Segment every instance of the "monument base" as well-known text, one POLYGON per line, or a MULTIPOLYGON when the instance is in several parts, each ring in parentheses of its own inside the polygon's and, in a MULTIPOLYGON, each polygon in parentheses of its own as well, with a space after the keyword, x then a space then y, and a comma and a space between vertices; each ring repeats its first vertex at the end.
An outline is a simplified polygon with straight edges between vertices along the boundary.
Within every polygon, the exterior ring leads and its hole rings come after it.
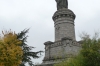
POLYGON ((44 43, 45 47, 45 56, 43 60, 43 63, 39 65, 35 65, 38 66, 52 66, 56 63, 62 62, 61 61, 72 57, 77 55, 78 54, 80 49, 81 49, 81 43, 71 39, 72 38, 65 38, 67 37, 61 39, 61 40, 53 42, 49 41, 48 41, 44 43))

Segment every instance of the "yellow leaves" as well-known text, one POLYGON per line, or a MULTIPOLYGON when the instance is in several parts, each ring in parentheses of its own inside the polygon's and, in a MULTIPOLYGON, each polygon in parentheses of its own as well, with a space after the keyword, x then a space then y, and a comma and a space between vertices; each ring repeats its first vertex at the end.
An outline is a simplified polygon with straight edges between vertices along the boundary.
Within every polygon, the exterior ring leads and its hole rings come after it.
POLYGON ((17 39, 17 34, 16 36, 15 32, 12 32, 11 30, 9 31, 4 31, 6 32, 2 31, 3 37, 1 35, 0 44, 0 66, 7 66, 5 65, 12 66, 17 66, 21 63, 23 52, 21 46, 20 46, 22 42, 21 41, 17 39))

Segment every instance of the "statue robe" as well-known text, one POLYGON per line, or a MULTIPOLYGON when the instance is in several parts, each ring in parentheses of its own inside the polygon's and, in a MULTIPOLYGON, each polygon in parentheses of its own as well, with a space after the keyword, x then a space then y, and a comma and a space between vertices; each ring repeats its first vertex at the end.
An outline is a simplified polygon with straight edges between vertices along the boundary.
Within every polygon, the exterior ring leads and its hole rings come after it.
POLYGON ((56 0, 57 4, 57 10, 64 8, 68 8, 68 1, 66 0, 56 0))

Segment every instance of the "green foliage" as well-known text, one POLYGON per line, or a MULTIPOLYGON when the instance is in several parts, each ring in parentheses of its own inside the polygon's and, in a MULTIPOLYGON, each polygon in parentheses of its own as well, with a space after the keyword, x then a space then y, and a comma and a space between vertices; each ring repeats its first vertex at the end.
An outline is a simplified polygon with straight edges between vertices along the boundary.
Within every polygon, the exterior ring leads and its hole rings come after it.
POLYGON ((83 43, 82 49, 80 53, 82 54, 84 58, 84 62, 86 62, 85 66, 100 66, 100 40, 98 39, 86 39, 88 40, 84 40, 83 43))
POLYGON ((33 52, 32 53, 32 49, 35 47, 29 46, 30 45, 26 44, 28 35, 27 37, 26 33, 28 33, 29 29, 26 29, 17 34, 17 39, 21 40, 22 42, 21 46, 23 51, 23 57, 22 62, 20 66, 25 66, 26 62, 27 63, 31 66, 33 66, 32 58, 39 58, 39 55, 37 55, 43 51, 33 52))
POLYGON ((4 31, 6 32, 2 31, 3 36, 0 37, 0 66, 19 66, 19 64, 21 64, 23 52, 21 47, 19 46, 23 43, 21 41, 17 39, 17 35, 13 32, 11 30, 9 31, 4 31))
POLYGON ((95 33, 95 36, 92 38, 90 38, 90 36, 86 34, 85 33, 82 37, 82 50, 80 50, 80 53, 75 57, 68 59, 70 60, 66 59, 66 60, 54 65, 55 66, 100 66, 100 39, 98 37, 98 33, 95 33))
POLYGON ((67 66, 67 62, 69 61, 65 60, 59 63, 53 65, 55 66, 67 66))
POLYGON ((72 58, 64 59, 66 60, 59 62, 61 63, 54 64, 54 66, 85 66, 83 65, 84 63, 82 59, 83 59, 83 56, 79 54, 78 56, 72 58))

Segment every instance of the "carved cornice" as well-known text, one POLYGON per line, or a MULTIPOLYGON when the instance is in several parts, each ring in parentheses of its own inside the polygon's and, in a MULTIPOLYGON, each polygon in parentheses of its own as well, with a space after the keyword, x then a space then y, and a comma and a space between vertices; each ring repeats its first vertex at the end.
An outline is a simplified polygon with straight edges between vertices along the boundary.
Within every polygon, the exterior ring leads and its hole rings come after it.
POLYGON ((81 46, 80 42, 78 42, 74 40, 73 40, 70 38, 62 38, 62 40, 54 42, 46 42, 45 44, 46 46, 44 47, 48 47, 49 45, 49 48, 52 48, 60 46, 64 46, 64 47, 68 45, 71 47, 74 46, 82 47, 81 46))
POLYGON ((74 19, 75 19, 75 15, 71 10, 64 8, 60 10, 59 10, 54 13, 53 17, 52 17, 54 21, 59 18, 64 17, 68 17, 74 19))
POLYGON ((50 45, 54 43, 55 42, 48 41, 43 44, 45 45, 50 45))

